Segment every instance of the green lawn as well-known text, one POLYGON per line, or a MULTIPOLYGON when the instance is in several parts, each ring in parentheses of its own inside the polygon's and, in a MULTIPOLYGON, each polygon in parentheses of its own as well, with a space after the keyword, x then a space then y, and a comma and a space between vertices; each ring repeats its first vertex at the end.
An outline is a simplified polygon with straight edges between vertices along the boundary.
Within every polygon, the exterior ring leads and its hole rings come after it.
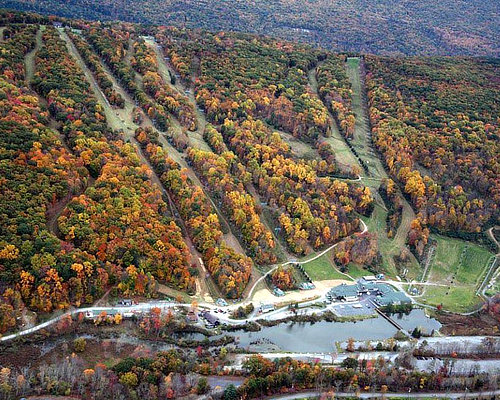
POLYGON ((348 269, 347 273, 354 278, 360 278, 367 275, 372 275, 372 273, 366 269, 365 269, 360 265, 352 262, 348 264, 348 269))
POLYGON ((492 255, 488 250, 473 243, 432 234, 432 238, 436 240, 437 245, 429 276, 429 281, 448 283, 452 278, 455 283, 475 286, 478 279, 484 271, 492 255))
POLYGON ((462 263, 457 273, 457 280, 464 283, 468 283, 476 281, 483 271, 485 266, 488 265, 492 255, 490 252, 478 246, 473 245, 468 247, 465 253, 462 263))
POLYGON ((307 272, 313 281, 325 280, 342 279, 349 279, 347 276, 339 272, 335 267, 331 261, 327 253, 316 259, 303 265, 304 270, 307 272))
POLYGON ((481 298, 475 295, 475 288, 462 286, 451 286, 450 288, 446 287, 427 287, 425 293, 422 299, 425 299, 424 303, 434 306, 442 305, 445 310, 457 312, 465 312, 470 311, 476 307, 481 302, 481 298))
POLYGON ((435 235, 431 236, 437 243, 435 254, 428 277, 428 281, 445 285, 447 286, 426 287, 424 296, 420 299, 425 303, 436 306, 442 304, 445 309, 452 311, 464 312, 473 309, 482 300, 475 294, 479 283, 483 279, 485 270, 489 265, 492 254, 486 249, 471 242, 435 235))
MULTIPOLYGON (((399 272, 394 257, 399 255, 401 251, 401 245, 394 240, 387 237, 386 225, 387 211, 376 201, 372 215, 368 218, 361 216, 362 220, 367 224, 368 231, 376 234, 379 249, 382 255, 382 261, 378 271, 383 273, 388 277, 394 278, 401 273, 399 272)), ((420 272, 420 268, 417 262, 413 256, 411 256, 410 263, 405 267, 408 268, 407 279, 415 279, 420 272)), ((372 193, 375 193, 376 189, 371 186, 372 193)))

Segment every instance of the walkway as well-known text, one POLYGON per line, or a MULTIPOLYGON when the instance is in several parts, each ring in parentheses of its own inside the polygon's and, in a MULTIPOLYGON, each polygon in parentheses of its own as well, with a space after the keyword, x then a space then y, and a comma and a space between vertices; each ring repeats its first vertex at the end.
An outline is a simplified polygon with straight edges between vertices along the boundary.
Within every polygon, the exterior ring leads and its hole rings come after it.
POLYGON ((393 319, 386 314, 377 307, 376 306, 376 305, 372 303, 375 307, 375 311, 385 319, 391 324, 398 329, 398 331, 402 332, 405 336, 409 337, 410 335, 406 330, 393 319))

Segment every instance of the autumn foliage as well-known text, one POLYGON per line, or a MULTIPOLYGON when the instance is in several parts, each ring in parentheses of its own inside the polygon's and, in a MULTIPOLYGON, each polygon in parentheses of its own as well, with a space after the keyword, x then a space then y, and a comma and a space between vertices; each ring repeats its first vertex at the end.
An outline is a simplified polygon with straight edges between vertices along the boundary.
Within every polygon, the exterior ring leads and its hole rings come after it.
POLYGON ((162 147, 158 146, 157 137, 158 133, 150 129, 143 129, 139 128, 136 132, 136 138, 143 147, 147 155, 172 199, 183 220, 195 246, 201 254, 204 263, 220 289, 225 296, 232 298, 236 298, 240 296, 249 281, 252 265, 251 260, 243 254, 239 254, 225 244, 218 216, 209 199, 204 193, 202 188, 194 184, 192 180, 188 177, 186 171, 181 169, 179 165, 166 154, 162 147))
POLYGON ((165 108, 169 113, 173 114, 186 129, 192 130, 196 130, 196 120, 193 107, 186 98, 170 87, 164 80, 160 74, 158 67, 158 62, 156 59, 156 54, 154 50, 147 46, 143 39, 138 39, 133 42, 133 56, 130 61, 133 68, 143 76, 143 85, 145 92, 151 96, 157 103, 165 108))
POLYGON ((279 266, 271 275, 271 280, 272 284, 282 290, 288 290, 296 288, 296 282, 294 277, 292 268, 286 268, 279 266))
POLYGON ((241 236, 250 256, 259 264, 273 264, 277 259, 274 250, 275 244, 271 233, 261 221, 256 209, 255 199, 245 190, 245 183, 250 183, 250 175, 232 152, 227 151, 219 155, 211 152, 190 148, 187 152, 188 159, 201 178, 221 202, 224 210, 236 227, 241 236))
POLYGON ((474 233, 480 232, 489 221, 498 219, 498 209, 500 188, 498 178, 500 154, 498 117, 499 109, 497 100, 500 89, 498 82, 498 65, 488 60, 429 58, 402 58, 398 59, 366 57, 368 94, 370 103, 370 117, 373 128, 374 143, 383 156, 391 177, 398 182, 418 212, 410 233, 410 244, 421 252, 426 241, 426 226, 445 233, 455 232, 474 233))
POLYGON ((0 330, 12 325, 12 310, 20 310, 24 304, 34 309, 47 312, 73 304, 77 306, 92 302, 101 295, 111 281, 118 282, 124 292, 143 294, 154 290, 156 279, 186 290, 192 290, 194 282, 188 271, 188 252, 179 228, 167 216, 167 210, 159 192, 149 184, 149 171, 140 164, 133 148, 124 144, 109 130, 101 107, 93 96, 85 77, 67 51, 66 45, 55 29, 47 26, 42 37, 43 44, 36 56, 36 69, 32 86, 49 105, 46 111, 34 93, 24 86, 24 73, 17 77, 13 70, 24 72, 18 63, 26 51, 33 47, 36 26, 10 32, 14 47, 8 39, 0 44, 17 56, 3 60, 2 90, 5 95, 0 122, 3 126, 1 143, 2 153, 9 164, 2 164, 2 191, 3 211, 16 206, 16 212, 1 219, 0 258, 2 281, 11 287, 4 291, 5 315, 0 330), (22 191, 23 187, 29 188, 30 192, 22 191))

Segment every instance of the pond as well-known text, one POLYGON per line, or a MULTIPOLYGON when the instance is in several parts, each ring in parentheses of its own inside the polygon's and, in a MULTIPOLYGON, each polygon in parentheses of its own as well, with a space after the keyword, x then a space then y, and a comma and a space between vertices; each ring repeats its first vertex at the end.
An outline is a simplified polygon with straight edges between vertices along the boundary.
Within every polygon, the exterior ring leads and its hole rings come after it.
POLYGON ((438 331, 441 327, 440 322, 432 318, 428 317, 423 309, 413 309, 408 315, 404 314, 395 314, 391 316, 396 322, 410 333, 417 327, 421 329, 424 333, 431 334, 433 330, 438 331))
MULTIPOLYGON (((336 341, 342 342, 352 338, 358 341, 369 340, 373 341, 387 339, 396 335, 397 329, 382 317, 378 317, 355 322, 331 322, 323 321, 315 323, 300 323, 296 322, 280 324, 272 327, 263 327, 259 332, 247 332, 243 331, 227 332, 225 334, 236 338, 238 347, 245 348, 254 343, 272 343, 283 351, 298 352, 331 352, 336 341)), ((427 332, 439 329, 441 325, 438 321, 427 317, 422 309, 414 309, 407 315, 396 314, 391 317, 410 333, 416 326, 427 332)), ((205 338, 200 334, 188 335, 184 338, 199 340, 205 338)), ((221 336, 215 336, 211 339, 215 339, 221 336)))
POLYGON ((386 339, 393 336, 398 330, 384 319, 379 317, 356 322, 329 322, 323 321, 312 324, 310 323, 295 323, 281 324, 271 327, 266 327, 258 332, 245 332, 239 331, 231 334, 237 338, 237 342, 240 347, 245 348, 254 342, 269 342, 274 344, 284 351, 297 352, 331 352, 334 348, 334 343, 338 341, 345 341, 352 337, 356 340, 379 340, 386 339))

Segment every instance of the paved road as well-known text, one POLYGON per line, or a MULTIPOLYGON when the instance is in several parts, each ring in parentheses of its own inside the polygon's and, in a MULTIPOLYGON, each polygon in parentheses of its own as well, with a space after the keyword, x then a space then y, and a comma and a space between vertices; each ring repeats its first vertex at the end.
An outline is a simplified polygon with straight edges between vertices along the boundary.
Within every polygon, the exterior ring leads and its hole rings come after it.
MULTIPOLYGON (((123 314, 128 313, 141 313, 148 312, 155 308, 159 308, 164 311, 171 308, 178 307, 192 307, 191 303, 180 303, 165 301, 150 301, 127 307, 123 306, 118 306, 114 307, 110 306, 98 306, 82 308, 75 308, 64 313, 32 327, 6 336, 0 337, 0 342, 4 342, 42 330, 60 321, 65 317, 78 315, 80 313, 92 312, 95 316, 102 312, 123 314)), ((219 318, 222 323, 241 324, 261 319, 263 315, 254 315, 246 319, 240 320, 234 320, 229 316, 231 310, 238 307, 238 304, 225 308, 226 313, 214 313, 222 307, 207 303, 199 303, 198 308, 211 311, 219 318)), ((280 319, 288 316, 288 311, 285 307, 272 313, 266 314, 268 320, 271 316, 275 319, 280 319)))
MULTIPOLYGON (((148 312, 154 308, 159 308, 164 310, 175 307, 191 307, 190 303, 180 303, 164 301, 151 301, 142 303, 129 307, 96 307, 98 306, 70 310, 59 316, 55 317, 35 326, 13 334, 1 337, 0 342, 8 341, 19 337, 33 333, 50 326, 56 323, 65 317, 72 316, 82 313, 92 312, 98 314, 103 311, 106 312, 133 313, 148 312)), ((240 325, 261 319, 272 320, 279 320, 293 315, 286 307, 270 312, 264 315, 255 313, 247 318, 240 320, 231 319, 230 312, 241 304, 235 304, 229 307, 222 307, 209 303, 201 302, 198 306, 199 308, 211 311, 217 316, 222 323, 229 323, 235 325, 240 325), (222 313, 215 312, 222 308, 226 311, 222 313)), ((337 243, 320 252, 310 259, 303 261, 289 261, 283 264, 277 265, 260 278, 253 286, 249 292, 248 299, 250 299, 253 292, 258 283, 273 271, 281 265, 287 265, 293 263, 304 264, 320 257, 335 247, 337 243)), ((303 314, 308 314, 317 313, 316 309, 303 310, 303 314)), ((389 281, 383 281, 400 287, 401 282, 389 281)), ((330 309, 337 305, 346 303, 332 303, 326 309, 330 309)), ((363 227, 362 233, 367 232, 367 225, 362 221, 363 227)), ((317 299, 309 303, 314 303, 321 300, 317 299)))
POLYGON ((496 237, 493 232, 494 229, 500 229, 500 227, 498 226, 493 226, 495 227, 491 227, 487 232, 488 234, 495 243, 499 250, 500 250, 500 244, 496 238, 496 237))
MULTIPOLYGON (((393 393, 383 393, 379 392, 363 393, 357 394, 353 392, 334 392, 335 397, 343 397, 367 399, 376 398, 392 398, 413 399, 426 398, 424 399, 435 398, 458 399, 486 397, 492 397, 500 395, 500 390, 495 391, 473 392, 440 392, 418 393, 405 392, 393 393)), ((328 392, 316 391, 308 391, 306 392, 300 392, 295 394, 271 396, 272 399, 290 400, 297 399, 312 398, 319 397, 323 394, 329 393, 328 392)))

